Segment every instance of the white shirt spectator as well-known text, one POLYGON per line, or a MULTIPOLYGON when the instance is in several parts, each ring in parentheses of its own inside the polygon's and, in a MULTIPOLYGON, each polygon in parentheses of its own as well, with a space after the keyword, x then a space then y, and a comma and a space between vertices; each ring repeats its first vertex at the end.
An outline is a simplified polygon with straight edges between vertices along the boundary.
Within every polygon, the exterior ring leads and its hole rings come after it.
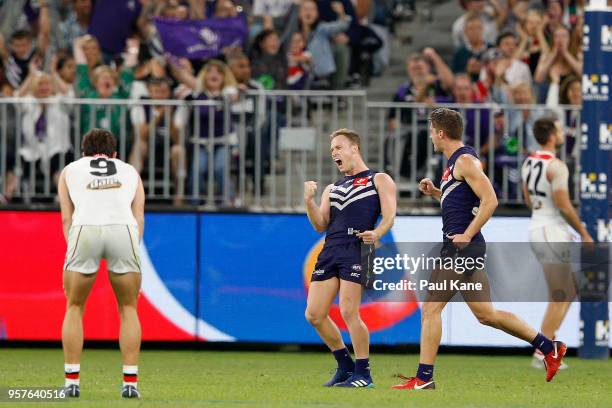
MULTIPOLYGON (((468 43, 464 32, 465 22, 468 14, 466 13, 461 16, 453 23, 452 30, 453 45, 455 49, 459 49, 463 45, 468 43)), ((496 40, 498 33, 497 22, 487 13, 482 14, 483 29, 483 37, 486 43, 494 44, 496 40)))
POLYGON ((252 12, 254 16, 261 16, 268 15, 274 18, 282 17, 286 15, 290 8, 293 3, 293 0, 254 0, 252 12))
POLYGON ((507 83, 512 87, 517 85, 522 82, 532 83, 532 79, 531 72, 527 64, 517 59, 513 59, 511 63, 509 68, 505 71, 504 77, 507 83))
POLYGON ((44 111, 45 119, 45 134, 44 138, 37 137, 36 130, 36 123, 40 118, 43 113, 43 107, 41 103, 37 102, 27 103, 23 104, 23 115, 22 120, 23 138, 23 144, 19 151, 24 160, 29 162, 39 160, 48 161, 55 155, 59 153, 65 153, 69 151, 71 147, 69 135, 70 135, 70 125, 69 116, 60 102, 60 97, 50 97, 44 111))

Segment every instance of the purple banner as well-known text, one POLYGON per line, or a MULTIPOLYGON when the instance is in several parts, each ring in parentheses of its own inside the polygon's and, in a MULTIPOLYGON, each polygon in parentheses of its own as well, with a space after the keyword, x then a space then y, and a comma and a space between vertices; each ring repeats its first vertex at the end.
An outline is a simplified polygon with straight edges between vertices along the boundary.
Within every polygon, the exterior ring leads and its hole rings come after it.
POLYGON ((177 57, 182 57, 190 59, 205 59, 214 57, 220 54, 224 48, 237 46, 242 47, 248 35, 248 29, 246 22, 242 16, 227 18, 210 18, 203 20, 180 20, 156 18, 155 23, 163 44, 165 51, 177 57))

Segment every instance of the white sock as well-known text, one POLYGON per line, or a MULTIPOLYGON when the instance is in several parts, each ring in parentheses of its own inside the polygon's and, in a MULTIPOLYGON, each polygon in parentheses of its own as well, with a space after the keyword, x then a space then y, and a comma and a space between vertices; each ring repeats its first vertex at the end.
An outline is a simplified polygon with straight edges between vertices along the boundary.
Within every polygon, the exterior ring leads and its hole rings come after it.
POLYGON ((65 376, 65 386, 74 385, 72 384, 80 385, 80 364, 64 364, 65 376))
POLYGON ((138 367, 137 365, 123 365, 123 386, 128 385, 132 385, 137 388, 137 383, 138 367))

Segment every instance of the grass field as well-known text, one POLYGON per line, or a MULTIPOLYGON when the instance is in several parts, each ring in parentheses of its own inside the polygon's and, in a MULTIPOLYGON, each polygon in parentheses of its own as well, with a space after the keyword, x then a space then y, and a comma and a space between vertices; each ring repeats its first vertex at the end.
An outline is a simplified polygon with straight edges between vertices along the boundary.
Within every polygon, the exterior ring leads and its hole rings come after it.
MULTIPOLYGON (((122 401, 119 396, 121 363, 119 352, 110 350, 85 350, 81 365, 81 399, 62 403, 29 403, 9 404, 0 402, 0 408, 10 405, 21 407, 64 406, 110 407, 123 406, 164 407, 311 407, 530 407, 612 407, 612 361, 591 361, 568 358, 569 369, 561 372, 550 384, 544 381, 544 371, 531 368, 529 357, 504 356, 441 355, 436 366, 437 390, 414 392, 390 390, 390 386, 398 382, 393 376, 397 371, 412 376, 418 359, 415 354, 403 355, 376 354, 371 359, 376 389, 328 389, 320 386, 328 379, 335 364, 327 353, 224 352, 198 351, 143 351, 138 384, 144 398, 138 401, 122 401)), ((0 386, 50 387, 63 383, 63 364, 61 349, 5 349, 0 351, 0 386)))

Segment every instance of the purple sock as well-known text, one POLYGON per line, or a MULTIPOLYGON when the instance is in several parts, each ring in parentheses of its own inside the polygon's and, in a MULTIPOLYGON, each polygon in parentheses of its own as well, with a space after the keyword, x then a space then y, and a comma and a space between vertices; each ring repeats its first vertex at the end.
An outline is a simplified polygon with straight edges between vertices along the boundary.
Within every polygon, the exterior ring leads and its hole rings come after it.
POLYGON ((431 381, 431 380, 433 376, 434 366, 432 365, 424 364, 420 363, 417 370, 416 377, 423 381, 427 382, 431 381))
POLYGON ((369 376, 370 374, 369 362, 369 358, 364 358, 366 359, 356 359, 355 364, 355 375, 369 376))
POLYGON ((354 372, 355 365, 350 355, 349 351, 346 347, 343 349, 332 351, 332 353, 337 361, 339 369, 346 372, 354 372))
POLYGON ((531 342, 532 345, 539 350, 545 355, 549 354, 553 349, 553 342, 549 339, 540 333, 538 333, 535 338, 531 342))

